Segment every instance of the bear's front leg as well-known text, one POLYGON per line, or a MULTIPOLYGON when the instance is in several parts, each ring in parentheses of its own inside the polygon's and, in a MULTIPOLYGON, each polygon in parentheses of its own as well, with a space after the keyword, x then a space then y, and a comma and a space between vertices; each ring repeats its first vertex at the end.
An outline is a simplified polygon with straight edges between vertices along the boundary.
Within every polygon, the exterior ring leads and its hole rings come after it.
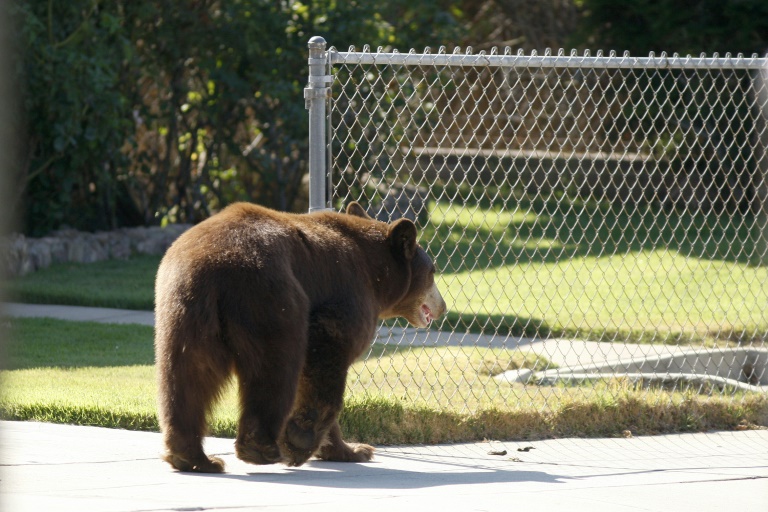
POLYGON ((338 426, 337 419, 343 405, 343 397, 350 357, 348 348, 352 345, 339 329, 334 328, 339 324, 330 316, 317 314, 311 324, 309 341, 306 359, 298 384, 298 388, 292 412, 287 422, 279 444, 286 464, 293 466, 300 466, 316 453, 329 437, 334 426, 338 426))
POLYGON ((320 447, 323 440, 327 435, 331 425, 335 423, 335 419, 329 419, 329 415, 335 416, 334 411, 326 406, 320 409, 313 407, 308 407, 297 409, 287 423, 280 446, 284 458, 283 462, 290 466, 299 466, 306 462, 320 447))
POLYGON ((299 383, 293 410, 287 422, 279 443, 286 465, 299 466, 315 455, 326 460, 361 462, 372 459, 373 448, 367 445, 350 446, 342 441, 337 418, 342 409, 348 368, 359 354, 370 342, 374 335, 376 323, 374 315, 365 314, 366 304, 352 293, 345 301, 330 302, 314 309, 310 315, 309 335, 306 356, 299 383))
POLYGON ((342 367, 340 375, 333 372, 319 371, 315 368, 306 368, 300 382, 294 409, 286 425, 280 443, 280 447, 284 458, 283 462, 291 466, 300 466, 318 451, 330 432, 333 426, 337 424, 337 419, 343 403, 343 393, 346 374, 346 369, 342 367))

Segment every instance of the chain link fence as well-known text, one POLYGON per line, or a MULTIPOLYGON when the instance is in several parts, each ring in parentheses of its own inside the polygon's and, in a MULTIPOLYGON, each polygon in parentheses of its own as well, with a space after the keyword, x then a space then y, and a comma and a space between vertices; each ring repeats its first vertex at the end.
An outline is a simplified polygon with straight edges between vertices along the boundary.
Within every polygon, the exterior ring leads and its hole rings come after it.
POLYGON ((315 191, 315 206, 342 209, 349 201, 360 201, 380 221, 409 217, 420 227, 420 241, 434 259, 449 313, 428 331, 413 330, 403 322, 385 323, 366 359, 352 366, 349 391, 455 411, 549 409, 578 398, 602 400, 630 392, 647 401, 673 404, 692 395, 736 403, 768 391, 768 122, 768 58, 748 57, 704 57, 550 54, 473 53, 467 50, 409 53, 326 49, 317 38, 307 96, 315 125, 316 162, 326 168, 313 186, 330 185, 315 191), (312 113, 313 98, 327 111, 312 113))

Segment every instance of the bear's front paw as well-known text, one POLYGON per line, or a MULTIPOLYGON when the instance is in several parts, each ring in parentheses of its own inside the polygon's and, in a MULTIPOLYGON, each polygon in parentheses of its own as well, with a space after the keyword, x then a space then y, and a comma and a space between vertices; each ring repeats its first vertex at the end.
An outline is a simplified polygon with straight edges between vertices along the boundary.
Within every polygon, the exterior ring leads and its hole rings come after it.
POLYGON ((166 453, 162 458, 177 470, 185 472, 216 473, 223 473, 225 466, 223 460, 217 457, 202 457, 195 460, 189 460, 177 454, 171 453, 166 453))
POLYGON ((368 462, 373 459, 375 448, 369 445, 360 443, 346 443, 342 442, 339 444, 330 444, 323 447, 317 455, 322 460, 338 462, 368 462))
POLYGON ((281 447, 283 450, 284 460, 283 462, 290 466, 300 466, 308 460, 316 449, 317 439, 312 423, 308 422, 303 429, 295 419, 291 419, 285 427, 284 438, 281 447))
POLYGON ((244 461, 252 464, 263 465, 276 463, 282 461, 282 456, 280 450, 276 444, 261 444, 236 442, 235 447, 237 457, 244 461))

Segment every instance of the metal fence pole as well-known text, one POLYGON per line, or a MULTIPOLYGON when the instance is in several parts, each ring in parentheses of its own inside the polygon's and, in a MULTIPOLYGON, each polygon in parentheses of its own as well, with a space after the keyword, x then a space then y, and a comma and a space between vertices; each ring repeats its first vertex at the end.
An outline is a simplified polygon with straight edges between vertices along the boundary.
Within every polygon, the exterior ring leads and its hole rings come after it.
POLYGON ((308 84, 304 91, 305 105, 309 112, 309 213, 329 209, 329 204, 327 188, 327 154, 326 129, 327 125, 326 114, 326 106, 330 92, 328 85, 332 78, 326 74, 327 63, 326 52, 326 42, 321 36, 315 36, 308 41, 309 55, 309 73, 308 84))

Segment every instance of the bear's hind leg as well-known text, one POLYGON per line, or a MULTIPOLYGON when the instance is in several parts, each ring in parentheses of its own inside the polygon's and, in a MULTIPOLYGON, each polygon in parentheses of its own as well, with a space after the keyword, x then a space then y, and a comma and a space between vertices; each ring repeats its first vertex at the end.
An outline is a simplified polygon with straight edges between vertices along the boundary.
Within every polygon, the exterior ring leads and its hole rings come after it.
MULTIPOLYGON (((196 407, 197 403, 193 403, 183 414, 176 411, 171 412, 164 421, 165 425, 162 429, 164 434, 166 451, 161 457, 177 470, 187 472, 220 473, 224 471, 224 463, 219 457, 210 457, 205 454, 202 445, 206 430, 206 415, 207 411, 200 407, 196 407)), ((197 400, 202 399, 198 395, 197 400)))
POLYGON ((178 354, 173 363, 160 360, 158 364, 160 393, 159 408, 160 423, 164 436, 166 451, 162 458, 178 470, 211 473, 220 473, 224 471, 224 462, 216 457, 209 457, 204 453, 202 444, 207 428, 207 416, 229 374, 228 359, 222 353, 217 357, 208 351, 194 355, 194 350, 187 348, 183 354, 178 354))

